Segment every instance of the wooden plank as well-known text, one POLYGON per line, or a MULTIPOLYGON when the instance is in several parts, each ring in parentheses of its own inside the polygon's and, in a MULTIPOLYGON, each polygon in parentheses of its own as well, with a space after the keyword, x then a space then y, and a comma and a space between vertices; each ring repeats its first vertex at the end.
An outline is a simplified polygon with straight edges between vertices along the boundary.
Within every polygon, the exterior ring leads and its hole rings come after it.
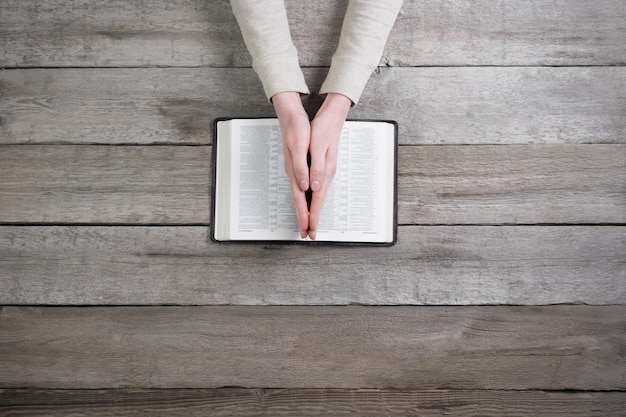
MULTIPOLYGON (((625 199, 626 191, 626 145, 531 145, 502 147, 504 146, 431 146, 401 147, 399 158, 399 224, 579 224, 626 223, 625 199)), ((106 224, 208 224, 210 220, 210 146, 92 146, 70 145, 7 145, 0 148, 0 223, 9 224, 37 223, 106 224)))
MULTIPOLYGON (((626 90, 626 67, 548 68, 436 68, 385 68, 372 77, 359 104, 351 110, 351 118, 387 118, 397 120, 400 126, 400 143, 405 144, 441 144, 626 143, 626 98, 621 93, 626 90)), ((120 68, 116 69, 41 69, 0 71, 0 143, 9 143, 206 144, 211 143, 211 123, 214 118, 224 116, 273 116, 274 112, 263 93, 259 81, 251 69, 120 68)), ((306 76, 313 91, 319 89, 325 74, 325 69, 306 69, 306 76)), ((314 96, 308 106, 314 108, 319 101, 314 96)))
POLYGON ((0 312, 0 388, 24 387, 73 389, 128 388, 216 388, 228 386, 250 387, 369 388, 457 389, 624 390, 626 306, 476 307, 264 307, 146 307, 34 308, 4 307, 0 312))
POLYGON ((339 305, 352 304, 389 305, 455 305, 508 304, 529 305, 567 303, 626 304, 626 276, 624 254, 626 250, 626 227, 531 227, 439 226, 399 228, 399 244, 391 248, 240 244, 215 244, 210 242, 207 227, 4 227, 0 228, 0 304, 91 305, 203 305, 226 304, 266 305, 339 305))
POLYGON ((354 111, 354 117, 390 118, 399 121, 402 144, 517 144, 540 143, 552 144, 569 143, 626 143, 626 99, 621 92, 626 90, 626 67, 612 68, 539 68, 391 68, 382 70, 371 79, 354 111))
POLYGON ((530 415, 538 417, 621 417, 626 399, 626 392, 557 392, 535 391, 476 391, 454 390, 375 390, 369 389, 351 390, 329 389, 227 389, 143 390, 118 389, 111 390, 0 390, 0 417, 39 416, 88 416, 149 414, 154 417, 189 417, 210 415, 215 417, 226 416, 276 417, 297 415, 302 417, 323 415, 362 416, 366 415, 438 417, 444 414, 450 417, 457 417, 517 415, 530 415))
POLYGON ((399 156, 399 220, 405 224, 444 224, 451 223, 472 224, 601 223, 626 223, 626 145, 540 145, 536 146, 422 146, 402 147, 399 156))
POLYGON ((213 119, 223 116, 276 116, 264 95, 260 83, 252 70, 214 69, 140 69, 45 69, 0 71, 0 114, 2 118, 0 143, 42 143, 157 144, 161 143, 180 144, 210 144, 213 119))
MULTIPOLYGON (((249 66, 249 58, 227 1, 158 0, 147 3, 116 0, 93 2, 86 0, 62 0, 41 2, 37 0, 4 0, 0 5, 3 24, 0 28, 0 61, 4 67, 113 66, 249 66)), ((623 23, 626 18, 626 7, 621 0, 575 0, 537 1, 532 3, 488 0, 466 1, 407 0, 391 34, 382 60, 384 64, 405 66, 426 65, 608 65, 624 63, 626 31, 623 23)), ((327 66, 336 45, 346 4, 345 0, 314 3, 289 0, 287 4, 293 37, 303 66, 327 66)))
POLYGON ((3 146, 0 152, 0 164, 2 171, 0 182, 0 216, 7 222, 82 223, 207 223, 209 219, 210 163, 210 147, 182 146, 18 146, 3 146))

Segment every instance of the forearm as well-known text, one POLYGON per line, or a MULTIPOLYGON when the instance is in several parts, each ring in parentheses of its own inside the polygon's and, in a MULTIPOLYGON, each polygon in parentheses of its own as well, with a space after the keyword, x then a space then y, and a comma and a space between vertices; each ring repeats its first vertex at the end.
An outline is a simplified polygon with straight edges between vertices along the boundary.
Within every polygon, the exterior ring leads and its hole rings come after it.
POLYGON ((280 92, 287 91, 294 91, 300 93, 309 93, 299 64, 297 51, 292 41, 285 8, 283 0, 231 0, 231 6, 240 28, 247 48, 252 57, 252 65, 261 80, 267 99, 280 92))
POLYGON ((323 94, 333 92, 340 93, 348 97, 356 104, 371 74, 379 63, 388 37, 402 4, 403 0, 350 0, 345 16, 338 47, 333 57, 328 75, 320 91, 323 94))

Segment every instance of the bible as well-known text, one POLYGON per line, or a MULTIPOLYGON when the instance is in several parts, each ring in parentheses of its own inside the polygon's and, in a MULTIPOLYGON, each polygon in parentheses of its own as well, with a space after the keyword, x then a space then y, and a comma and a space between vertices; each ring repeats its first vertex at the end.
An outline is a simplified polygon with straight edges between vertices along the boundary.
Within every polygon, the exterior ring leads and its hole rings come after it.
POLYGON ((350 120, 345 122, 340 138, 336 174, 332 181, 323 205, 315 241, 300 236, 289 180, 284 170, 281 132, 278 119, 274 118, 217 119, 214 123, 211 239, 218 242, 233 241, 264 241, 383 245, 390 246, 397 242, 397 123, 392 121, 350 120))

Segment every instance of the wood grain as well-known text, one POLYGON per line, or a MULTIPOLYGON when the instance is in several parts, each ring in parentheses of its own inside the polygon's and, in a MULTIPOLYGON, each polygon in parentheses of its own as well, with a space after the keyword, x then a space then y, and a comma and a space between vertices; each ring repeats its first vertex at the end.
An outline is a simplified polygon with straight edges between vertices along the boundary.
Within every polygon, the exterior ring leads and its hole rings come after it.
POLYGON ((418 146, 402 147, 399 156, 399 221, 404 224, 489 224, 508 223, 512 224, 563 223, 626 223, 626 145, 536 145, 532 146, 418 146))
POLYGON ((529 305, 567 303, 626 304, 625 227, 555 227, 518 227, 458 226, 400 227, 398 244, 392 248, 235 244, 210 243, 208 227, 4 227, 0 229, 0 304, 53 305, 199 305, 222 304, 274 305, 335 305, 354 304, 393 305, 403 304, 452 305, 508 304, 529 305))
POLYGON ((214 388, 230 386, 257 387, 465 389, 624 390, 626 306, 483 307, 263 307, 152 307, 34 308, 4 307, 0 312, 0 388, 18 387, 80 389, 113 388, 214 388))
MULTIPOLYGON (((402 146, 399 153, 399 224, 597 224, 626 222, 625 198, 626 192, 626 145, 532 145, 501 147, 503 146, 402 146)), ((93 224, 208 224, 210 220, 210 146, 142 146, 8 145, 0 147, 0 223, 93 224)))
MULTIPOLYGON (((400 124, 400 144, 503 144, 626 143, 626 99, 622 93, 626 88, 626 67, 527 68, 432 67, 428 68, 385 68, 373 75, 358 105, 351 110, 350 118, 393 119, 400 124)), ((212 121, 217 117, 274 117, 274 111, 263 94, 260 83, 251 69, 130 68, 89 69, 41 69, 0 71, 0 144, 32 143, 53 144, 211 144, 212 121)), ((305 73, 311 90, 316 91, 324 79, 326 69, 307 69, 305 73)), ((307 104, 312 109, 319 101, 314 95, 307 104)))
POLYGON ((5 146, 0 151, 0 163, 2 175, 0 182, 0 214, 8 222, 83 223, 205 223, 209 221, 210 165, 210 147, 166 146, 132 147, 124 146, 5 146))
POLYGON ((225 388, 221 389, 148 390, 128 389, 103 390, 0 390, 0 417, 42 416, 53 417, 60 416, 89 417, 107 415, 142 415, 176 417, 215 416, 261 417, 338 415, 345 416, 403 416, 438 417, 444 414, 451 417, 471 417, 475 416, 494 417, 507 416, 566 417, 621 417, 626 396, 624 392, 562 392, 526 391, 405 390, 382 390, 362 389, 358 390, 322 389, 251 389, 225 388))
MULTIPOLYGON (((0 27, 0 61, 3 67, 31 67, 208 66, 229 67, 250 65, 249 58, 227 0, 160 0, 147 3, 118 0, 93 2, 85 0, 60 0, 43 2, 35 0, 4 0, 0 5, 3 23, 0 27)), ((389 40, 381 62, 385 65, 411 66, 506 65, 610 65, 623 63, 626 56, 626 29, 623 24, 626 19, 626 7, 621 0, 602 0, 591 2, 584 0, 537 1, 532 3, 488 0, 468 1, 406 0, 389 40)), ((340 0, 318 3, 289 0, 287 4, 293 38, 303 66, 328 66, 337 43, 346 1, 340 0)))

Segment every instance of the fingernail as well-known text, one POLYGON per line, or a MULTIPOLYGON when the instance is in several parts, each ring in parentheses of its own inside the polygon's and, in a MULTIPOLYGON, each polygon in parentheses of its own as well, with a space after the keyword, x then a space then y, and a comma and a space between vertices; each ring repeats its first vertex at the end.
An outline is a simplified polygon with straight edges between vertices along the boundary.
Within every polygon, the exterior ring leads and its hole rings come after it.
POLYGON ((309 237, 313 240, 315 240, 316 236, 316 231, 309 231, 309 237))
POLYGON ((315 179, 312 183, 311 187, 313 191, 318 191, 320 186, 320 182, 316 180, 315 179))
POLYGON ((300 186, 303 191, 307 191, 305 190, 308 189, 308 185, 306 180, 300 180, 300 186))

